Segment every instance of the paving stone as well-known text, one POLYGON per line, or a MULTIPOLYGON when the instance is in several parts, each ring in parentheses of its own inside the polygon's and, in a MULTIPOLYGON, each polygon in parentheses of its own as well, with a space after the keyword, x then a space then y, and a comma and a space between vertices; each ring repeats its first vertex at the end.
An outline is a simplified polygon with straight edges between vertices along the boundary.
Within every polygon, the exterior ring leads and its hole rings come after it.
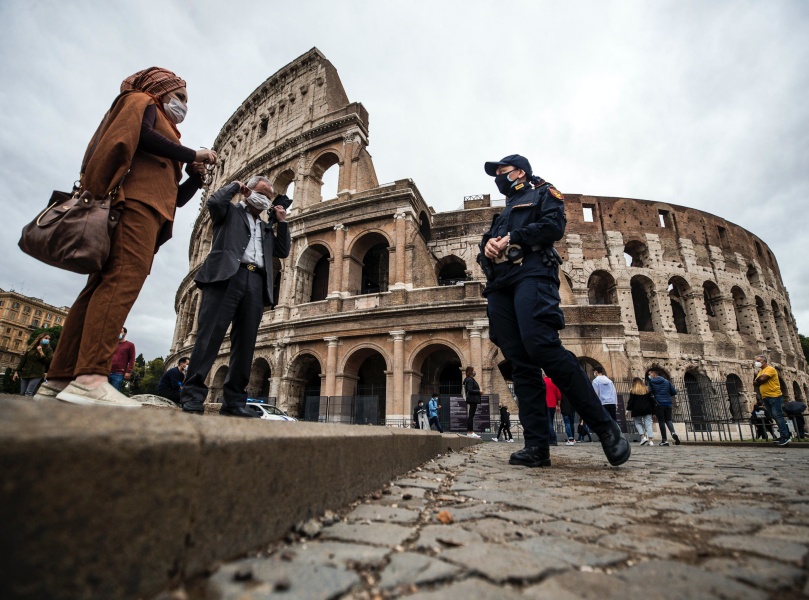
POLYGON ((458 548, 450 549, 442 553, 442 559, 449 561, 463 567, 473 573, 481 574, 491 581, 502 582, 507 580, 518 579, 538 578, 552 571, 556 567, 544 556, 539 556, 512 545, 502 545, 486 543, 481 543, 458 548))
POLYGON ((224 600, 279 599, 294 598, 312 600, 329 599, 346 592, 361 581, 355 572, 323 565, 294 564, 268 559, 251 559, 225 565, 203 585, 205 597, 224 600))
POLYGON ((689 599, 754 600, 765 600, 769 594, 716 572, 712 572, 689 565, 673 561, 650 561, 637 565, 615 575, 620 579, 635 586, 646 586, 656 596, 647 594, 644 598, 653 597, 675 600, 689 599))
POLYGON ((556 520, 543 523, 535 523, 531 525, 531 528, 538 533, 566 538, 574 538, 580 541, 595 542, 602 536, 608 533, 606 530, 591 526, 570 521, 556 520))
POLYGON ((422 554, 405 552, 393 554, 389 563, 382 571, 378 587, 389 588, 407 584, 419 585, 447 579, 462 572, 461 568, 422 554))
POLYGON ((586 566, 594 567, 613 564, 627 559, 628 555, 625 552, 604 548, 595 544, 585 544, 574 540, 562 539, 550 536, 539 536, 513 544, 514 546, 526 551, 535 556, 544 558, 546 562, 555 566, 558 570, 560 564, 566 564, 577 567, 586 566))
POLYGON ((763 528, 757 533, 757 536, 781 539, 803 544, 809 544, 809 526, 796 525, 792 524, 778 524, 776 525, 770 525, 763 528))
POLYGON ((607 535, 599 539, 599 544, 612 548, 622 549, 637 555, 660 558, 669 558, 677 556, 686 556, 694 553, 694 547, 659 537, 650 537, 631 535, 623 532, 607 535))
POLYGON ((408 600, 437 600, 460 599, 489 600, 517 600, 523 597, 520 592, 500 585, 494 585, 484 580, 476 578, 471 578, 460 582, 443 586, 431 591, 425 591, 407 596, 408 600))
POLYGON ((318 564, 337 567, 346 567, 351 562, 371 563, 380 561, 389 553, 389 549, 370 545, 331 541, 312 541, 298 544, 282 550, 273 557, 284 562, 318 564))
POLYGON ((412 488, 412 487, 429 489, 432 490, 437 490, 442 485, 442 481, 438 481, 421 478, 408 478, 396 480, 392 483, 400 487, 412 488))
POLYGON ((431 550, 436 549, 441 550, 448 548, 463 546, 467 546, 476 543, 480 543, 484 541, 483 537, 479 533, 467 530, 455 525, 428 525, 419 530, 419 537, 415 544, 416 548, 422 550, 431 550))
POLYGON ((455 522, 460 522, 479 518, 489 514, 498 510, 497 505, 487 504, 473 504, 469 505, 459 504, 458 505, 444 506, 442 508, 450 512, 455 522))
POLYGON ((744 582, 770 590, 781 590, 796 589, 804 575, 804 571, 798 567, 768 559, 748 556, 736 559, 724 558, 715 558, 709 559, 702 563, 701 567, 711 571, 715 571, 744 582))
POLYGON ((393 524, 383 523, 368 524, 344 523, 338 523, 322 530, 321 539, 333 539, 384 546, 401 544, 414 533, 414 529, 393 524))
POLYGON ((488 514, 493 517, 499 518, 506 521, 525 524, 532 524, 544 522, 550 519, 547 515, 541 512, 530 510, 498 510, 497 507, 490 507, 494 510, 488 514))
POLYGON ((735 535, 716 536, 709 541, 712 545, 732 550, 742 551, 761 555, 765 557, 777 557, 782 560, 800 563, 807 554, 807 546, 779 539, 760 536, 755 537, 735 535))
POLYGON ((645 584, 628 584, 614 576, 598 573, 584 573, 576 571, 570 571, 561 574, 552 576, 537 585, 526 588, 523 593, 523 597, 541 600, 624 600, 636 599, 641 600, 655 600, 661 598, 658 591, 645 584))
POLYGON ((473 522, 466 523, 462 526, 469 531, 479 533, 487 542, 503 543, 522 540, 537 535, 535 531, 522 525, 515 524, 492 517, 486 517, 473 522))
POLYGON ((353 511, 346 516, 349 521, 361 521, 365 520, 390 522, 406 524, 415 523, 421 513, 419 511, 402 508, 390 508, 392 507, 376 504, 361 504, 353 511))
POLYGON ((571 520, 597 527, 608 528, 625 526, 631 523, 630 518, 621 516, 614 513, 613 509, 609 507, 599 507, 585 511, 572 511, 567 514, 571 520))

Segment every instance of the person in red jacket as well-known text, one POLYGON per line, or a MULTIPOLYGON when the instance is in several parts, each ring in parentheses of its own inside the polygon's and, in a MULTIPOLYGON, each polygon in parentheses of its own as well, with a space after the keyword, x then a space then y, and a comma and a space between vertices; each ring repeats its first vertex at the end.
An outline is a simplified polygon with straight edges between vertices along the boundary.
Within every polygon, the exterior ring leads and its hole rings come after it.
POLYGON ((126 340, 127 331, 126 327, 122 327, 116 349, 113 355, 112 363, 108 381, 116 390, 120 391, 122 384, 124 380, 129 381, 133 370, 136 356, 136 351, 134 343, 126 340))
POLYGON ((550 444, 554 446, 558 445, 558 440, 554 425, 554 420, 556 409, 561 399, 561 392, 548 376, 543 373, 543 375, 546 391, 546 398, 550 444))

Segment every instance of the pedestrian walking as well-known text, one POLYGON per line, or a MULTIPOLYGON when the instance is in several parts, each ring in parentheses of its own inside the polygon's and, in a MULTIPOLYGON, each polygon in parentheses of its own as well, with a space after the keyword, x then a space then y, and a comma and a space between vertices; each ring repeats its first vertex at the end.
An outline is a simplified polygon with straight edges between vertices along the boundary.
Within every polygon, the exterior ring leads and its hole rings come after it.
POLYGON ((462 385, 465 400, 468 408, 467 425, 467 437, 480 438, 480 436, 473 431, 474 416, 476 412, 481 399, 481 391, 478 383, 474 378, 477 374, 472 366, 467 366, 465 373, 466 375, 462 385))
POLYGON ((599 367, 594 367, 593 371, 595 375, 592 384, 593 388, 597 395, 603 407, 614 421, 617 422, 617 392, 613 382, 606 376, 603 368, 599 367))
POLYGON ((558 271, 562 261, 552 244, 564 237, 566 222, 563 195, 545 180, 534 176, 529 160, 517 154, 484 165, 485 172, 493 177, 498 190, 506 196, 506 203, 482 238, 478 261, 488 281, 482 294, 487 298, 490 340, 499 347, 511 367, 514 387, 525 438, 525 447, 511 455, 509 463, 532 467, 550 466, 548 421, 542 369, 546 372, 598 434, 605 454, 612 465, 620 465, 627 461, 632 450, 618 427, 601 405, 576 357, 564 348, 558 334, 565 324, 560 304, 558 271))
POLYGON ((510 418, 510 413, 508 409, 505 405, 500 405, 500 424, 498 430, 496 441, 498 442, 502 433, 504 442, 514 443, 514 442, 510 427, 511 423, 510 418))
POLYGON ((677 395, 677 391, 668 379, 666 379, 657 369, 650 369, 648 372, 648 384, 649 390, 656 405, 656 414, 661 434, 661 446, 668 446, 666 427, 670 432, 673 440, 676 446, 680 444, 680 440, 675 431, 672 420, 673 396, 677 395))
POLYGON ((631 413, 632 418, 636 429, 641 436, 640 445, 645 445, 654 446, 653 437, 653 433, 652 416, 655 410, 655 403, 649 391, 641 378, 635 377, 632 382, 629 400, 627 404, 627 413, 631 413))
POLYGON ((224 401, 219 413, 225 416, 256 418, 260 416, 245 409, 248 394, 245 388, 249 382, 258 329, 265 307, 277 304, 273 292, 274 283, 273 258, 287 258, 290 248, 290 236, 285 211, 291 201, 285 195, 276 197, 273 204, 270 199, 275 196, 272 184, 265 176, 253 176, 246 185, 238 181, 227 184, 209 197, 206 203, 213 226, 213 240, 211 250, 195 277, 195 282, 202 290, 197 335, 181 395, 182 411, 202 415, 208 391, 205 381, 217 357, 226 332, 230 326, 230 364, 223 388, 224 401), (238 193, 244 198, 237 203, 231 202, 238 193), (266 212, 270 213, 267 222, 260 218, 266 212))
POLYGON ((561 400, 562 395, 559 389, 547 375, 544 375, 543 380, 545 385, 546 395, 547 416, 549 433, 549 444, 553 446, 558 446, 558 438, 555 429, 555 415, 558 405, 561 400))
POLYGON ((575 412, 568 398, 562 393, 559 408, 562 415, 564 423, 567 439, 566 445, 570 446, 575 445, 574 426, 574 420, 575 412))
POLYGON ((764 404, 779 428, 779 439, 776 443, 780 446, 787 446, 791 440, 791 435, 783 411, 783 400, 778 373, 769 363, 766 355, 757 355, 755 358, 754 367, 757 371, 754 381, 754 385, 758 390, 764 404))
POLYGON ((786 417, 793 421, 798 439, 804 439, 806 436, 806 425, 804 415, 807 408, 805 404, 797 400, 784 403, 783 410, 786 417))
POLYGON ((128 331, 126 327, 122 327, 118 337, 118 343, 113 356, 108 382, 119 392, 124 380, 130 381, 136 358, 136 349, 134 343, 126 339, 128 331))
POLYGON ((773 420, 761 398, 757 398, 755 403, 751 411, 750 421, 755 429, 754 439, 762 439, 766 441, 768 438, 767 433, 771 434, 774 441, 778 439, 773 429, 773 420))
POLYGON ((189 99, 185 81, 167 69, 153 67, 134 74, 123 81, 118 95, 88 146, 86 167, 81 177, 81 188, 102 199, 118 185, 117 199, 123 203, 119 221, 111 237, 109 257, 101 271, 90 275, 84 288, 72 305, 50 367, 48 381, 39 388, 36 399, 56 399, 71 403, 136 408, 141 404, 124 396, 108 382, 119 333, 150 271, 157 248, 170 238, 176 209, 185 205, 203 185, 204 164, 216 163, 216 153, 209 150, 194 150, 180 144, 178 125, 185 117, 189 99), (184 162, 189 178, 179 186, 184 162))
POLYGON ((438 393, 433 393, 430 400, 428 402, 428 418, 430 427, 435 426, 435 427, 439 433, 443 433, 442 427, 439 421, 439 417, 438 412, 441 407, 438 401, 438 393))
POLYGON ((42 332, 28 345, 12 376, 13 382, 20 378, 21 390, 21 395, 31 397, 35 396, 37 388, 47 373, 53 354, 50 345, 51 338, 50 334, 42 332))
POLYGON ((414 407, 413 416, 413 427, 421 429, 422 427, 422 418, 426 413, 426 409, 423 400, 419 399, 416 406, 414 407))

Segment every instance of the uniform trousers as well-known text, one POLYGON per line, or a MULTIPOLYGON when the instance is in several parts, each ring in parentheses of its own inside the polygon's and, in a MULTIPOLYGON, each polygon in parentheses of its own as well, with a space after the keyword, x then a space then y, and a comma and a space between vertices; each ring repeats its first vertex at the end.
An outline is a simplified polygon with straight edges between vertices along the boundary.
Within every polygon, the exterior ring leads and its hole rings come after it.
POLYGON ((149 206, 135 199, 127 198, 118 224, 113 231, 109 257, 102 270, 89 276, 87 283, 71 307, 48 372, 49 379, 70 379, 82 375, 95 374, 107 376, 111 370, 113 355, 118 344, 120 331, 151 269, 159 232, 166 219, 149 206))
POLYGON ((611 429, 613 421, 602 406, 585 372, 574 355, 563 347, 557 331, 564 326, 563 316, 559 303, 558 284, 547 278, 527 277, 505 287, 487 293, 490 336, 513 367, 513 383, 519 406, 519 417, 524 429, 525 446, 546 448, 550 445, 544 382, 542 368, 564 395, 568 397, 574 409, 597 434, 611 429))
POLYGON ((224 404, 232 408, 245 407, 247 398, 246 387, 249 381, 257 334, 264 308, 264 273, 240 268, 228 281, 206 284, 203 288, 199 314, 197 336, 181 393, 181 402, 204 402, 209 391, 205 381, 217 357, 227 329, 231 325, 229 370, 223 386, 224 404))

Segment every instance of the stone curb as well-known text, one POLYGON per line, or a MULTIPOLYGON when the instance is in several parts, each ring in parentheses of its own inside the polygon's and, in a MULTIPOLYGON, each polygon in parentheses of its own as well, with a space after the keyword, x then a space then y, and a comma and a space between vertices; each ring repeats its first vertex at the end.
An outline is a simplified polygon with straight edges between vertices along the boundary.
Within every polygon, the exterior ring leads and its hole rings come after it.
POLYGON ((108 409, 2 398, 0 402, 0 470, 3 474, 0 509, 0 598, 133 598, 147 596, 177 582, 202 573, 216 562, 236 558, 279 539, 295 524, 341 506, 438 455, 480 443, 462 436, 393 428, 189 416, 177 411, 108 409))

